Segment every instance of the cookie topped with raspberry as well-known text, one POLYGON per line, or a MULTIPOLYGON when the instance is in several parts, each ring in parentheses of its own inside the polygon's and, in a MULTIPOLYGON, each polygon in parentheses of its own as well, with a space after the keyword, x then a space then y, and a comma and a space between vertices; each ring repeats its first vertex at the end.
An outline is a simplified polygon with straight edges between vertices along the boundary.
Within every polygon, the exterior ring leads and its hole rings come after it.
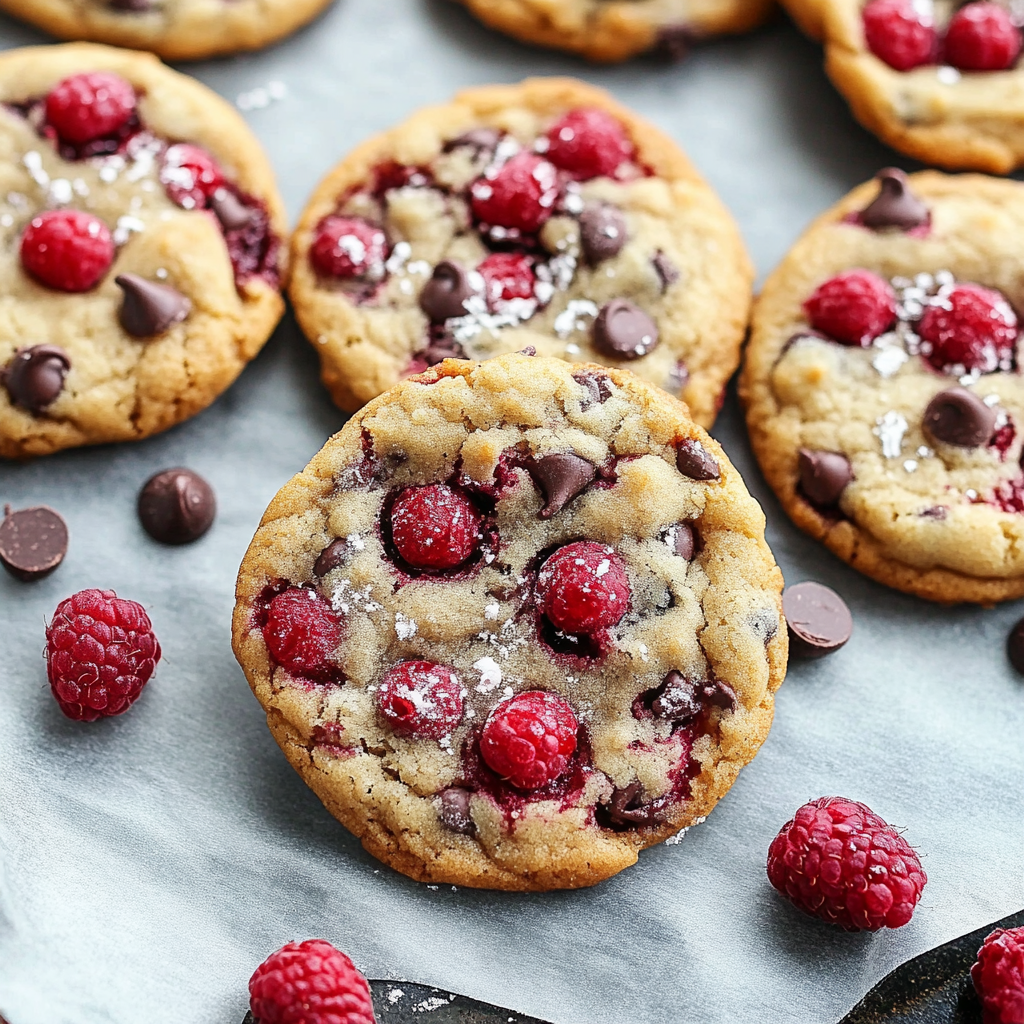
POLYGON ((233 646, 276 739, 302 778, 372 854, 415 879, 498 889, 538 890, 589 886, 635 863, 640 851, 704 819, 767 737, 788 644, 781 622, 781 576, 763 539, 764 516, 719 446, 692 422, 683 404, 627 371, 512 353, 485 361, 448 360, 396 386, 358 412, 271 504, 239 570, 233 646))
POLYGON ((285 264, 281 241, 285 219, 271 169, 256 139, 231 107, 199 83, 168 69, 151 56, 87 44, 8 51, 0 56, 0 236, 4 251, 4 316, 0 322, 0 457, 30 457, 80 445, 145 438, 205 409, 231 383, 266 341, 283 312, 280 283, 285 264))
POLYGON ((538 355, 624 367, 686 400, 697 423, 710 427, 738 358, 748 312, 753 272, 731 215, 670 140, 598 90, 570 79, 550 79, 462 92, 450 105, 423 110, 395 129, 362 145, 319 185, 293 236, 290 292, 300 323, 320 356, 324 381, 338 405, 351 412, 396 383, 448 357, 480 359, 533 347, 538 355))
POLYGON ((795 522, 860 571, 888 585, 941 602, 972 601, 986 603, 1024 596, 1024 379, 1021 374, 1021 311, 1024 307, 1023 186, 1013 181, 925 172, 909 176, 888 168, 873 182, 856 189, 814 223, 769 278, 757 303, 741 384, 753 446, 768 481, 795 522))

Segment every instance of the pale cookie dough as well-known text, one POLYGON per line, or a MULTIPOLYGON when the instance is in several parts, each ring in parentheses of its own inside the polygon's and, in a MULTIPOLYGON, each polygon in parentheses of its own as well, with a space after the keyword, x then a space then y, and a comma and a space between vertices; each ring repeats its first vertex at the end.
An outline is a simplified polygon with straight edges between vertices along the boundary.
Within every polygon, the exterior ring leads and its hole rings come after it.
MULTIPOLYGON (((371 402, 273 500, 241 566, 234 619, 234 650, 288 760, 329 809, 373 855, 415 879, 497 889, 540 890, 589 886, 635 863, 639 852, 704 819, 766 739, 773 715, 773 697, 785 674, 787 640, 780 609, 781 575, 764 540, 764 516, 717 443, 692 422, 682 404, 628 372, 513 354, 478 363, 449 359, 371 402), (564 699, 579 722, 577 748, 554 782, 528 790, 504 780, 481 759, 480 740, 483 724, 511 698, 535 690, 564 699), (604 548, 594 585, 623 565, 630 592, 616 625, 580 637, 556 632, 538 595, 551 553, 577 541, 604 548), (412 572, 397 554, 398 503, 439 486, 473 505, 480 520, 471 554, 450 571, 412 572), (409 661, 429 661, 457 680, 463 706, 446 705, 444 730, 427 739, 399 735, 379 711, 388 670, 409 661), (334 616, 337 640, 308 671, 291 673, 271 657, 265 630, 280 631, 273 602, 297 597, 319 615, 334 616)), ((411 696, 426 715, 431 701, 411 696)))
MULTIPOLYGON (((732 216, 672 141, 597 89, 571 79, 535 79, 516 85, 478 88, 464 92, 447 105, 427 109, 354 151, 320 183, 293 235, 290 293, 299 321, 320 356, 324 381, 338 405, 351 412, 404 377, 449 354, 477 359, 534 346, 538 354, 622 366, 683 398, 699 424, 710 427, 737 362, 749 311, 753 270, 732 216), (510 160, 546 156, 549 129, 572 111, 610 114, 631 153, 614 172, 580 180, 542 161, 546 221, 538 232, 521 237, 497 227, 489 235, 473 211, 473 196, 484 193, 510 160), (309 254, 321 224, 336 214, 370 225, 387 246, 369 273, 353 281, 338 281, 316 271, 309 254), (600 309, 621 298, 654 322, 640 353, 609 354, 593 344, 600 309), (473 270, 494 253, 517 253, 531 264, 534 281, 528 297, 487 303, 478 295, 483 284, 473 270), (476 293, 457 317, 433 324, 421 307, 425 287, 443 261, 454 261, 465 270, 476 293), (602 211, 618 222, 611 254, 588 253, 586 219, 602 211)), ((362 242, 343 238, 343 244, 363 254, 362 242)))
MULTIPOLYGON (((1020 371, 1019 312, 1024 305, 1024 185, 972 175, 952 176, 927 171, 910 177, 910 188, 926 208, 925 221, 909 229, 864 227, 860 215, 880 192, 876 182, 862 185, 814 222, 767 281, 757 302, 740 387, 754 450, 767 479, 794 522, 859 571, 887 585, 939 602, 992 602, 1024 596, 1024 477, 1021 466, 1024 420, 1024 383, 1020 371), (948 309, 951 288, 968 283, 999 291, 1006 301, 995 311, 1007 334, 1007 350, 985 372, 935 367, 934 351, 919 334, 921 318, 930 309, 948 309), (852 268, 864 268, 893 283, 898 305, 895 323, 865 347, 842 344, 812 332, 803 304, 822 283, 852 268), (971 415, 958 418, 948 411, 943 437, 952 438, 951 426, 981 427, 977 436, 953 442, 939 438, 924 417, 934 397, 947 392, 971 415), (805 454, 802 477, 800 448, 823 462, 816 478, 805 454)), ((888 210, 906 213, 909 207, 889 204, 888 210)))
POLYGON ((0 258, 3 291, 0 308, 0 456, 35 456, 78 445, 139 439, 165 429, 204 409, 233 382, 266 341, 284 310, 278 284, 286 263, 279 241, 285 230, 284 212, 269 164, 254 136, 231 107, 202 85, 165 67, 153 56, 86 44, 9 51, 0 56, 0 258), (97 217, 110 232, 116 248, 112 265, 92 290, 70 293, 47 286, 26 272, 19 252, 24 232, 36 217, 48 210, 78 210, 97 217), (117 138, 83 147, 113 150, 85 156, 82 148, 58 143, 46 123, 45 98, 58 83, 76 73, 110 71, 131 83, 137 96, 136 115, 117 138), (125 328, 136 325, 114 278, 130 274, 178 295, 179 309, 150 336, 135 336, 125 328), (17 373, 18 354, 40 346, 62 350, 68 364, 47 405, 32 400, 32 384, 47 385, 45 374, 33 383, 17 373), (176 144, 199 146, 220 165, 223 180, 206 186, 210 197, 182 197, 193 180, 178 160, 191 151, 176 144), (178 203, 167 193, 177 187, 178 203))

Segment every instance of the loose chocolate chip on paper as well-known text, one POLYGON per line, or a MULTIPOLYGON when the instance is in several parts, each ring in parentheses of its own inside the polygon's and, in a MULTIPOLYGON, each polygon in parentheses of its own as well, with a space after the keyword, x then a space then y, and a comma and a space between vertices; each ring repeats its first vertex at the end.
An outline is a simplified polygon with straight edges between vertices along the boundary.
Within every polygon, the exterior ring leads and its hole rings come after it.
POLYGON ((843 492, 853 477, 852 467, 848 458, 843 454, 830 451, 801 448, 798 453, 798 465, 800 484, 803 494, 813 503, 821 507, 831 507, 837 504, 843 492))
POLYGON ((430 280, 424 286, 420 294, 419 305, 432 323, 442 323, 447 319, 465 316, 467 312, 465 302, 474 295, 474 290, 470 282, 468 273, 458 262, 445 260, 437 265, 430 280))
POLYGON ((339 567, 347 560, 349 553, 348 541, 343 538, 336 538, 323 549, 315 561, 313 572, 316 577, 323 578, 335 569, 339 567))
POLYGON ((624 215, 618 207, 608 204, 600 204, 586 207, 579 217, 581 244, 584 256, 589 264, 595 265, 613 257, 619 253, 627 241, 627 228, 624 215))
POLYGON ((216 513, 216 498, 210 485, 199 475, 187 469, 178 467, 163 471, 150 478, 143 487, 138 497, 138 513, 143 526, 152 538, 162 543, 175 545, 189 543, 204 535, 213 523, 216 513))
POLYGON ((651 317, 638 307, 624 299, 614 299, 603 306, 594 322, 593 329, 593 342, 597 350, 608 356, 629 360, 642 357, 655 348, 659 340, 658 329, 651 317))
POLYGON ((253 216, 253 210, 245 205, 230 189, 222 187, 215 191, 210 201, 211 208, 225 231, 239 230, 249 224, 253 216))
POLYGON ((470 835, 475 832, 475 825, 470 813, 470 791, 464 788, 452 786, 441 793, 441 800, 440 819, 443 825, 451 831, 461 834, 470 835))
POLYGON ((837 651, 848 641, 852 633, 853 623, 851 613, 842 598, 831 589, 813 581, 807 581, 786 588, 783 594, 783 610, 789 629, 791 655, 796 657, 817 658, 837 651))
POLYGON ((134 274, 122 274, 115 277, 115 282, 123 291, 123 300, 119 315, 120 322, 125 331, 134 337, 150 337, 164 332, 173 325, 184 320, 191 310, 191 301, 171 286, 153 282, 134 274))
POLYGON ((11 574, 25 582, 31 582, 49 575, 61 564, 67 552, 69 539, 67 527, 62 517, 54 510, 45 505, 14 511, 7 505, 4 512, 4 518, 0 525, 0 561, 11 574))
POLYGON ((13 404, 35 414, 41 413, 56 400, 63 390, 66 377, 71 365, 68 354, 57 346, 44 344, 19 349, 0 374, 3 383, 13 404))
POLYGON ((533 460, 525 466, 544 494, 546 503, 539 513, 540 519, 548 519, 560 512, 570 501, 583 492, 594 479, 597 472, 594 464, 574 454, 548 454, 533 460))
POLYGON ((721 474, 719 465, 717 461, 700 442, 692 439, 685 439, 677 445, 677 467, 682 474, 697 481, 709 481, 719 479, 721 474))
POLYGON ((934 440, 959 447, 970 448, 987 444, 992 437, 996 421, 996 412, 974 393, 962 387, 955 387, 942 392, 933 397, 926 408, 923 420, 923 428, 934 440))
POLYGON ((905 231, 929 222, 929 209, 911 190, 905 173, 897 168, 884 168, 876 176, 880 186, 878 195, 860 214, 861 224, 876 231, 890 227, 905 231))

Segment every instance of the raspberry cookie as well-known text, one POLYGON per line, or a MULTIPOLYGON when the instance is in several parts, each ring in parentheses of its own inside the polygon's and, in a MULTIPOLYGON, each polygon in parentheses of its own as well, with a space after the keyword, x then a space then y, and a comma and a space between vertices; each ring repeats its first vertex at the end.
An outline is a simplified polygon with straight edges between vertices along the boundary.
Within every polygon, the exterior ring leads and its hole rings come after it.
POLYGON ((715 36, 746 32, 762 24, 774 8, 773 0, 461 0, 465 5, 486 24, 524 41, 578 53, 592 60, 602 62, 620 61, 647 51, 654 51, 673 59, 683 57, 691 43, 715 36))
POLYGON ((142 438, 169 427, 205 408, 230 385, 266 341, 284 309, 281 294, 283 211, 270 168, 258 144, 238 115, 205 87, 164 67, 152 56, 85 44, 10 51, 0 56, 0 237, 3 241, 4 316, 0 321, 0 456, 42 455, 71 446, 142 438))
POLYGON ((576 81, 555 79, 470 90, 446 106, 427 109, 351 153, 319 186, 294 233, 290 293, 302 326, 320 354, 324 381, 338 405, 351 412, 402 379, 446 357, 485 358, 531 346, 541 355, 621 366, 687 400, 696 422, 709 427, 737 362, 749 310, 752 270, 733 219, 672 142, 599 91, 576 81))
POLYGON ((1024 186, 1011 181, 925 172, 911 177, 887 169, 875 183, 860 186, 812 225, 767 282, 757 303, 741 384, 753 446, 768 480, 794 521, 857 569, 887 585, 937 601, 987 603, 1024 596, 1024 382, 1021 375, 1019 314, 1024 307, 1024 186))
POLYGON ((218 55, 260 49, 288 35, 309 21, 333 0, 0 0, 0 9, 21 18, 58 37, 70 40, 86 40, 151 51, 168 60, 196 60, 218 55))
POLYGON ((536 890, 589 886, 636 862, 639 850, 675 835, 708 814, 767 736, 786 661, 786 631, 780 628, 781 576, 763 539, 764 515, 717 444, 691 421, 683 404, 626 371, 512 353, 480 363, 451 359, 395 387, 360 411, 274 499, 241 566, 234 619, 234 649, 288 759, 333 813, 380 859, 413 878, 490 888, 536 890))

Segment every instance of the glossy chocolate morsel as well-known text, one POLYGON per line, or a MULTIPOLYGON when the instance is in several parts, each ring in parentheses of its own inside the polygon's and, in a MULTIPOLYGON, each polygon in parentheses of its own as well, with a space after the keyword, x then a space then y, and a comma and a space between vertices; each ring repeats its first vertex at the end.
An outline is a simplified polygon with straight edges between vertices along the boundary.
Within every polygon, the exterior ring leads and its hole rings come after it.
POLYGON ((595 348, 604 355, 625 360, 637 359, 645 355, 655 348, 659 339, 657 326, 648 314, 632 303, 622 299, 613 299, 602 307, 594 323, 592 337, 595 348))
POLYGON ((841 597, 829 588, 812 581, 806 581, 786 588, 783 595, 783 610, 789 629, 791 655, 796 657, 817 658, 837 651, 849 640, 853 629, 853 621, 849 609, 841 597))
POLYGON ((873 230, 895 228, 906 231, 927 223, 930 216, 928 208, 911 190, 905 173, 897 168, 884 168, 876 176, 880 186, 877 196, 860 214, 860 223, 873 230))
POLYGON ((683 475, 698 481, 708 481, 720 479, 720 467, 717 461, 699 441, 687 439, 680 442, 677 448, 676 466, 683 475))
POLYGON ((926 408, 923 420, 924 430, 933 440, 959 447, 972 448, 987 444, 991 439, 996 425, 996 412, 974 393, 962 387, 953 387, 934 396, 926 408))
POLYGON ((595 478, 597 471, 594 464, 574 454, 565 453, 542 456, 528 463, 526 467, 543 493, 546 502, 539 514, 540 519, 548 519, 560 512, 571 500, 583 492, 595 478))
POLYGON ((139 494, 138 513, 143 526, 152 538, 162 543, 175 545, 189 543, 204 535, 213 523, 216 513, 216 498, 210 485, 199 475, 185 468, 173 468, 156 474, 147 481, 139 494))
POLYGON ((66 376, 71 366, 70 358, 64 350, 55 345, 38 345, 19 349, 0 373, 0 378, 13 404, 35 414, 41 413, 57 399, 63 390, 66 376))
POLYGON ((805 497, 814 504, 820 507, 832 507, 837 504, 843 492, 853 477, 852 467, 848 458, 840 453, 829 451, 801 448, 798 453, 798 463, 800 487, 805 497))
POLYGON ((67 553, 69 538, 67 527, 62 517, 46 505, 15 511, 6 505, 3 520, 0 524, 0 561, 11 574, 25 582, 31 582, 47 576, 59 566, 67 553))
POLYGON ((123 291, 123 300, 119 313, 119 320, 126 332, 134 337, 150 337, 163 333, 173 325, 184 320, 191 310, 191 301, 171 286, 149 281, 135 274, 123 274, 115 277, 115 282, 123 291))

